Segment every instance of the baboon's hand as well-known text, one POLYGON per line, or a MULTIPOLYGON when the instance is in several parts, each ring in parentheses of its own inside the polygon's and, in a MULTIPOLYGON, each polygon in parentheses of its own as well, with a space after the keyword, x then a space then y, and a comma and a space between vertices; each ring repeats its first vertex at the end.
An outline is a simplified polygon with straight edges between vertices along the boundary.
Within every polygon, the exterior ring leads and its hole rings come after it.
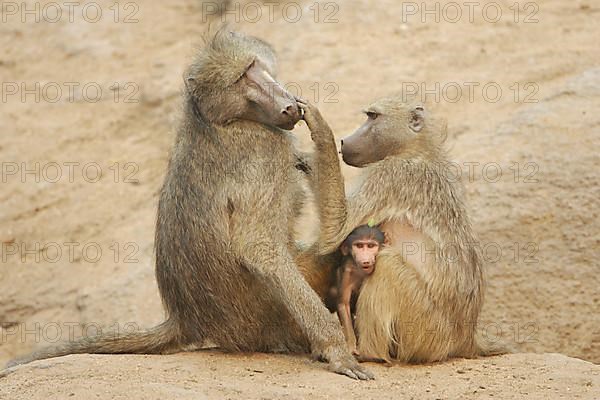
POLYGON ((329 369, 334 372, 340 374, 345 375, 353 379, 362 380, 370 380, 375 379, 374 374, 367 369, 360 365, 354 357, 350 357, 337 360, 333 360, 329 362, 329 369))
POLYGON ((332 349, 322 356, 329 364, 328 368, 333 372, 347 376, 353 379, 362 380, 370 380, 375 379, 374 375, 367 369, 361 366, 355 358, 347 351, 345 347, 332 349))
POLYGON ((303 113, 302 118, 305 120, 310 131, 312 140, 317 144, 327 143, 333 140, 333 134, 331 129, 320 113, 316 106, 300 98, 296 98, 298 104, 303 113))

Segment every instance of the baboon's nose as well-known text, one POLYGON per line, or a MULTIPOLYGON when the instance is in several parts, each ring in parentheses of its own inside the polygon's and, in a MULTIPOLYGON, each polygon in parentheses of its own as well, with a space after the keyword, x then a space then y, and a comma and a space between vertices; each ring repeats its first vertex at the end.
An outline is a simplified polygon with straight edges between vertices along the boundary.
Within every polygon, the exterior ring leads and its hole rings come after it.
POLYGON ((284 109, 282 109, 281 113, 291 118, 291 119, 298 120, 300 116, 299 107, 295 104, 289 104, 291 105, 287 105, 284 109))
POLYGON ((343 138, 341 141, 341 146, 343 146, 343 138))

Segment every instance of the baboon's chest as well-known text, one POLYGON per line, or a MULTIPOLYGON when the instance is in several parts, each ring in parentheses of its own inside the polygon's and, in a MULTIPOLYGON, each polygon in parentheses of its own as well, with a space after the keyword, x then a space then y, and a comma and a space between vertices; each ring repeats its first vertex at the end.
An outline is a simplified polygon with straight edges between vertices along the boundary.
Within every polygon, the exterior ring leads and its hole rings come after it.
POLYGON ((269 141, 263 140, 245 148, 244 152, 239 152, 234 167, 237 173, 228 175, 233 184, 228 186, 232 197, 236 199, 234 206, 240 218, 248 223, 254 220, 267 220, 272 219, 286 223, 294 207, 295 200, 298 195, 303 173, 296 168, 297 160, 290 143, 279 138, 269 141))
POLYGON ((414 227, 403 217, 398 219, 392 219, 385 222, 380 226, 381 230, 385 232, 386 238, 389 242, 389 246, 402 254, 404 259, 415 267, 421 268, 434 263, 434 243, 422 232, 414 227))
POLYGON ((265 153, 256 155, 250 159, 248 159, 240 165, 239 172, 243 179, 242 183, 248 186, 250 190, 258 192, 262 191, 271 192, 275 195, 282 196, 288 194, 287 188, 298 184, 298 171, 295 167, 295 162, 290 151, 283 149, 284 151, 269 154, 265 153))

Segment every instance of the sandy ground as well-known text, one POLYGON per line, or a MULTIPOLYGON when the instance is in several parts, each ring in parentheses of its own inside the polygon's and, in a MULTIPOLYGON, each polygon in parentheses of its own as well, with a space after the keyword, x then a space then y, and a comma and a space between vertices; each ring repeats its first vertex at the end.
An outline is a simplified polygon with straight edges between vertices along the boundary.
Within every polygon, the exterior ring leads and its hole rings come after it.
MULTIPOLYGON (((443 365, 375 368, 379 380, 362 386, 321 371, 302 359, 261 355, 229 356, 202 353, 159 357, 72 357, 35 364, 0 379, 0 390, 14 398, 66 397, 70 394, 122 398, 184 397, 205 398, 258 398, 265 384, 268 397, 337 397, 334 391, 370 397, 406 394, 406 398, 523 397, 524 392, 546 398, 589 396, 599 388, 600 336, 600 190, 598 170, 600 166, 600 56, 598 45, 600 5, 593 1, 521 3, 517 23, 512 0, 476 6, 472 22, 467 7, 455 23, 456 12, 440 2, 439 21, 398 1, 358 1, 337 3, 285 2, 273 7, 245 0, 239 10, 224 17, 234 27, 272 42, 280 57, 280 79, 317 104, 340 138, 362 123, 361 109, 376 97, 425 84, 427 106, 448 119, 450 153, 465 181, 472 221, 485 249, 489 281, 482 327, 489 336, 502 336, 523 352, 560 353, 592 362, 587 363, 562 356, 522 354, 477 361, 452 361, 443 365), (493 22, 495 6, 503 10, 498 22, 493 22), (134 393, 130 387, 133 376, 137 385, 134 393)), ((72 333, 152 326, 163 317, 153 271, 152 246, 157 196, 164 174, 180 102, 181 77, 208 23, 199 0, 121 3, 103 0, 76 6, 70 14, 66 5, 59 20, 49 2, 26 2, 30 10, 39 4, 39 15, 24 14, 22 3, 4 4, 0 28, 1 126, 0 257, 0 363, 49 342, 68 339, 72 333), (97 8, 103 13, 96 23, 97 8)), ((309 211, 299 228, 301 237, 309 237, 316 227, 309 211)), ((301 145, 308 148, 310 140, 304 126, 297 129, 301 145)), ((350 184, 358 171, 343 167, 350 184)))
POLYGON ((73 355, 54 360, 39 361, 21 368, 0 381, 0 397, 13 399, 90 398, 94 397, 129 400, 168 399, 345 399, 355 398, 378 399, 549 399, 597 399, 600 382, 600 366, 558 354, 521 354, 468 361, 456 360, 436 365, 413 366, 371 367, 378 377, 375 381, 359 382, 323 371, 323 365, 294 357, 258 354, 252 355, 226 355, 208 352, 161 356, 131 356, 73 355))

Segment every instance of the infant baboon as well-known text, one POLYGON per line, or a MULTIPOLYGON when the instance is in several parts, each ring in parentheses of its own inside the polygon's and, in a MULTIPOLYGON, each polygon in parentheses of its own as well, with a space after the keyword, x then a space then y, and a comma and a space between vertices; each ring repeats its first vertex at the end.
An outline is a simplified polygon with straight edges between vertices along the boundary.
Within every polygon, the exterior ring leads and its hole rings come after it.
POLYGON ((340 251, 343 257, 339 266, 335 269, 334 284, 330 289, 326 301, 327 308, 336 310, 349 348, 353 354, 358 355, 356 338, 354 330, 354 319, 356 300, 364 280, 374 272, 376 257, 384 243, 384 233, 377 228, 367 225, 363 225, 356 228, 344 241, 340 247, 340 251))
MULTIPOLYGON (((480 354, 490 354, 504 351, 501 346, 476 340, 476 328, 484 292, 484 275, 480 251, 463 203, 461 185, 447 176, 448 161, 443 144, 445 137, 445 124, 427 115, 424 106, 413 101, 405 102, 399 96, 379 100, 366 109, 367 120, 354 134, 342 140, 342 156, 345 163, 364 169, 360 186, 346 199, 335 145, 331 131, 315 107, 301 103, 314 141, 320 149, 315 168, 318 172, 319 187, 329 189, 320 191, 317 197, 325 207, 319 212, 321 226, 318 250, 321 255, 333 252, 356 226, 372 220, 388 235, 390 244, 379 253, 374 273, 364 283, 357 301, 356 319, 359 353, 387 360, 395 359, 407 362, 425 362, 441 360, 455 356, 471 357, 480 354)), ((315 290, 322 294, 323 271, 306 267, 303 272, 315 290)))
POLYGON ((270 46, 261 40, 221 29, 210 39, 186 73, 183 119, 180 124, 159 201, 155 236, 156 278, 167 317, 166 321, 151 330, 122 335, 104 335, 86 338, 55 348, 43 350, 16 362, 22 362, 74 353, 162 353, 179 351, 183 346, 200 346, 207 340, 228 351, 309 352, 329 362, 331 370, 359 379, 371 379, 372 375, 358 364, 347 348, 339 325, 298 271, 294 258, 296 252, 291 229, 296 223, 297 209, 304 172, 290 132, 301 116, 297 101, 275 79, 275 56, 270 46))

